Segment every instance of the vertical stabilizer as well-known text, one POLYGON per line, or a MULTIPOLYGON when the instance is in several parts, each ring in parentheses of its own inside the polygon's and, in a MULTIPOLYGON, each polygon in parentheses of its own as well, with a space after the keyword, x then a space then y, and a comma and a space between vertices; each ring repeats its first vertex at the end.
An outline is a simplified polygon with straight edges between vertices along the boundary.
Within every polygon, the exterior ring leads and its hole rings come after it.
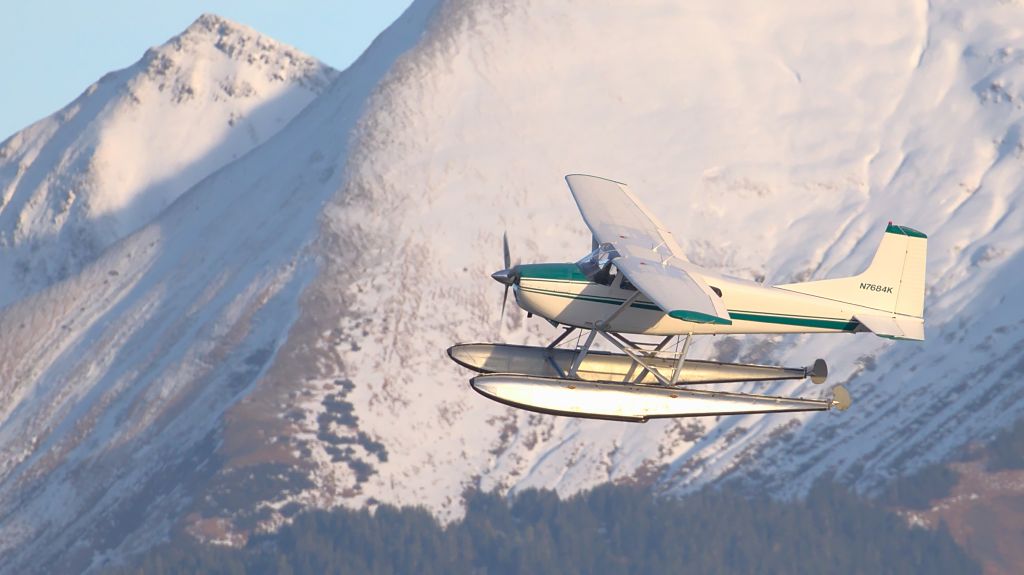
POLYGON ((855 276, 776 286, 782 289, 822 297, 865 307, 895 315, 923 318, 923 310, 925 287, 925 268, 927 245, 927 235, 911 228, 890 223, 871 263, 865 271, 855 276))

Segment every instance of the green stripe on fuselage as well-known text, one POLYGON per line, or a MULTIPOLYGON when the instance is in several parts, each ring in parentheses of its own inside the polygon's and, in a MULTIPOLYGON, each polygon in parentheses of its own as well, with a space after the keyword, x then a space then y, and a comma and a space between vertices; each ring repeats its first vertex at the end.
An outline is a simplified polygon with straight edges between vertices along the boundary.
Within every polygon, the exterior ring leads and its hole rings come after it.
POLYGON ((845 331, 853 331, 860 324, 855 321, 832 318, 827 318, 803 316, 792 316, 744 312, 737 312, 729 311, 730 317, 735 320, 777 324, 845 331))
POLYGON ((590 283, 589 279, 574 263, 542 263, 538 264, 519 264, 518 271, 522 279, 561 280, 566 281, 585 282, 590 283))

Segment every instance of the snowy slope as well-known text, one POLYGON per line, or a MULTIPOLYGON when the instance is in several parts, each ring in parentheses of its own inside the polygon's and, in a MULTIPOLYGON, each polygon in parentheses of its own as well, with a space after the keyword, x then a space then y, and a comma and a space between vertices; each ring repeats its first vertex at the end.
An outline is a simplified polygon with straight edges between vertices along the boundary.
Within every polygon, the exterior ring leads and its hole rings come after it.
POLYGON ((67 107, 5 140, 0 149, 0 307, 65 277, 69 277, 119 239, 149 222, 186 190, 217 169, 237 159, 275 133, 326 88, 337 72, 312 58, 241 25, 210 15, 202 16, 180 35, 146 53, 140 61, 129 67, 106 75, 67 107))
MULTIPOLYGON (((870 3, 851 8, 800 2, 766 14, 759 3, 692 5, 653 1, 627 6, 449 5, 444 25, 390 78, 363 123, 364 136, 342 204, 331 214, 339 237, 365 258, 340 262, 326 278, 345 294, 350 317, 341 322, 338 378, 350 379, 359 428, 387 446, 388 457, 363 486, 344 464, 323 462, 323 481, 309 492, 324 503, 323 483, 349 488, 332 502, 349 502, 353 490, 377 499, 452 509, 466 484, 507 490, 540 485, 567 493, 605 481, 655 481, 657 490, 687 489, 736 470, 787 495, 832 471, 868 491, 891 475, 946 456, 957 446, 1014 420, 1024 406, 1015 390, 1024 309, 1013 296, 1020 288, 1021 102, 1024 14, 1006 3, 870 3), (712 356, 805 365, 818 356, 830 360, 833 382, 848 381, 856 407, 844 414, 756 416, 627 424, 570 420, 511 411, 468 392, 468 373, 448 363, 442 351, 451 342, 496 339, 501 288, 486 276, 500 266, 500 234, 508 229, 515 257, 525 261, 573 261, 589 248, 589 237, 561 179, 568 172, 596 173, 627 182, 679 236, 693 261, 732 274, 776 283, 856 273, 866 266, 889 219, 930 233, 927 343, 889 342, 870 336, 707 338, 694 352, 712 356)), ((512 314, 500 337, 515 342, 545 342, 556 333, 543 322, 512 314)), ((808 384, 762 386, 764 391, 815 396, 822 391, 808 384)))
MULTIPOLYGON (((235 544, 310 505, 424 504, 443 517, 458 516, 465 487, 508 490, 545 485, 567 494, 605 481, 638 482, 670 494, 731 475, 784 495, 797 493, 827 472, 867 490, 1011 422, 1023 409, 1016 389, 1024 309, 1014 297, 1021 287, 1022 106, 1024 13, 1005 3, 793 3, 765 13, 760 3, 687 3, 649 0, 636 3, 419 2, 285 126, 204 179, 183 180, 178 193, 118 192, 147 200, 112 203, 106 248, 68 268, 67 278, 0 311, 0 572, 79 570, 148 546, 177 525, 200 539, 235 544), (501 288, 487 276, 501 265, 500 236, 507 228, 515 260, 572 261, 588 250, 590 238, 561 179, 569 172, 591 172, 625 181, 672 228, 694 262, 732 274, 776 283, 854 273, 867 264, 888 219, 930 234, 926 343, 890 342, 867 335, 707 338, 694 346, 694 355, 804 365, 817 356, 829 359, 833 382, 847 381, 856 403, 846 414, 755 416, 629 424, 573 420, 514 411, 477 396, 443 350, 455 341, 545 342, 555 330, 514 311, 499 319, 501 288)), ((777 393, 819 395, 811 384, 787 383, 758 388, 777 393)), ((57 248, 29 257, 32 266, 58 266, 65 254, 57 248)), ((47 238, 49 218, 23 224, 47 238)), ((23 246, 0 245, 3 262, 23 246)), ((182 106, 204 108, 196 97, 182 106)))

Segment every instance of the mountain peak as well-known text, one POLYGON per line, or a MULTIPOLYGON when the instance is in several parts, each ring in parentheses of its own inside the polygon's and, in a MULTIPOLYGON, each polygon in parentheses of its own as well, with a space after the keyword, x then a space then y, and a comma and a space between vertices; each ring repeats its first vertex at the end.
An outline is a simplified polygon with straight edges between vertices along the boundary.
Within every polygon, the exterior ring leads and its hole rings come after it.
POLYGON ((252 64, 260 61, 267 62, 270 58, 265 54, 272 53, 286 54, 290 60, 314 60, 295 48, 277 41, 247 26, 212 13, 203 13, 183 31, 163 45, 150 50, 155 53, 180 52, 199 54, 212 47, 236 61, 242 61, 252 64))
POLYGON ((203 13, 177 37, 221 37, 234 34, 242 34, 261 35, 253 29, 216 14, 210 13, 203 13))
POLYGON ((193 85, 197 70, 203 70, 202 74, 220 76, 210 88, 221 87, 228 97, 253 95, 256 84, 298 83, 315 92, 323 90, 337 72, 316 59, 291 46, 270 38, 247 26, 211 13, 203 13, 182 32, 162 45, 149 49, 142 61, 148 78, 155 79, 165 88, 169 83, 180 89, 183 98, 191 97, 194 90, 202 87, 193 85))
POLYGON ((218 27, 239 28, 244 28, 244 26, 220 15, 212 13, 202 13, 189 27, 189 29, 197 28, 200 29, 213 29, 218 27))

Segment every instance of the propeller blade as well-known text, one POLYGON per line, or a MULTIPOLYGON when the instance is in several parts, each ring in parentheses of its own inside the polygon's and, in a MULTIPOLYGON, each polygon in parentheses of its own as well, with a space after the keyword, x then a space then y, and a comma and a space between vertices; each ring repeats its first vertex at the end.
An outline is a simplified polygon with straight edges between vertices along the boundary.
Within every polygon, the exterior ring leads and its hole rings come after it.
POLYGON ((504 267, 506 269, 511 269, 511 264, 510 251, 508 242, 507 231, 503 233, 503 245, 504 267))
POLYGON ((503 257, 504 269, 492 274, 492 278, 505 285, 500 314, 499 319, 499 333, 503 322, 509 289, 518 280, 518 271, 512 269, 510 252, 507 233, 507 231, 503 233, 503 257))

